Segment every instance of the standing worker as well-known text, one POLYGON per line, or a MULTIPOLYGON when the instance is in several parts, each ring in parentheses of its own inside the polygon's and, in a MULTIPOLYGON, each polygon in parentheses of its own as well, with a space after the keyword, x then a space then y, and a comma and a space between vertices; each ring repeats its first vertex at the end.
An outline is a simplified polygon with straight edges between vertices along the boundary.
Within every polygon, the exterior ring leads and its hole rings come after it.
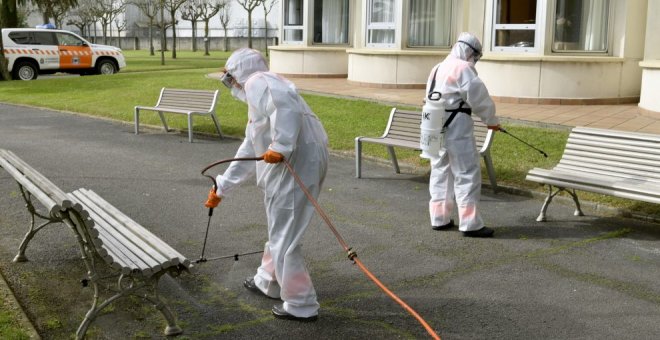
POLYGON ((475 114, 491 129, 499 131, 499 121, 495 114, 495 106, 484 84, 478 76, 474 65, 482 55, 482 46, 479 40, 471 33, 461 33, 456 43, 448 56, 431 70, 426 89, 429 96, 426 100, 437 99, 444 112, 438 113, 443 115, 444 136, 442 148, 431 156, 431 170, 429 190, 431 196, 429 207, 432 229, 437 230, 445 230, 454 227, 454 221, 449 219, 456 203, 458 209, 459 229, 467 237, 492 237, 495 230, 485 227, 478 210, 481 192, 481 173, 479 156, 476 147, 471 114, 475 114), (436 93, 433 98, 430 93, 436 93))
POLYGON ((263 190, 268 228, 268 236, 261 264, 255 276, 245 280, 243 284, 250 291, 270 298, 283 300, 283 304, 273 306, 272 312, 276 318, 304 321, 313 321, 317 319, 319 306, 316 293, 305 265, 301 249, 302 237, 314 213, 314 208, 282 162, 286 158, 314 198, 318 197, 326 174, 328 161, 327 136, 322 124, 297 91, 293 83, 269 70, 264 57, 256 50, 244 48, 234 52, 226 62, 222 80, 234 97, 248 104, 248 120, 244 139, 236 154, 236 158, 263 156, 264 162, 233 162, 222 175, 217 176, 217 191, 211 189, 206 206, 210 208, 217 206, 223 197, 233 189, 256 173, 257 186, 263 190))

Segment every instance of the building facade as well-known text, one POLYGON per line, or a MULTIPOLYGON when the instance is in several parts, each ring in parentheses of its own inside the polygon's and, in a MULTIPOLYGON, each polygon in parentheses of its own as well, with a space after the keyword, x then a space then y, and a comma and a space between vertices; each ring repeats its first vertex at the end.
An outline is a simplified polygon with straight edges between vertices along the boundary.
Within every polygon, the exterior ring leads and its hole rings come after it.
POLYGON ((638 103, 642 109, 660 113, 660 96, 656 95, 660 78, 660 0, 343 0, 282 0, 280 8, 280 46, 270 47, 271 67, 276 72, 291 75, 313 77, 345 77, 351 82, 365 86, 395 88, 423 88, 430 69, 447 55, 460 32, 467 31, 476 34, 483 42, 484 56, 477 65, 477 70, 496 100, 510 102, 560 104, 593 104, 638 103))

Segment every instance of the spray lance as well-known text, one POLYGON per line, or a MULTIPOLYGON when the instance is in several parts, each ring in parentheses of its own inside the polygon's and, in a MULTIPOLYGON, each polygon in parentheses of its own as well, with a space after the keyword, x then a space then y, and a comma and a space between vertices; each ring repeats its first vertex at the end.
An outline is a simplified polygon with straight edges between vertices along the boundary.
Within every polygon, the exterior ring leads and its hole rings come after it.
POLYGON ((510 133, 506 130, 504 128, 500 127, 499 130, 500 131, 508 135, 522 143, 531 148, 539 152, 546 158, 548 157, 547 153, 546 153, 542 150, 526 142, 521 139, 510 133))
MULTIPOLYGON (((224 256, 219 257, 209 258, 204 257, 205 251, 208 235, 209 230, 214 208, 209 208, 208 215, 208 220, 201 254, 199 259, 194 262, 199 263, 215 260, 231 258, 235 258, 233 259, 238 262, 239 256, 250 255, 256 254, 263 253, 263 251, 255 251, 247 253, 230 255, 224 256)), ((217 189, 217 184, 215 178, 204 173, 211 168, 221 164, 230 162, 235 161, 258 161, 263 160, 263 157, 252 157, 250 158, 243 158, 225 159, 211 164, 204 168, 201 172, 202 175, 209 178, 213 183, 213 190, 216 191, 217 189)))
MULTIPOLYGON (((347 254, 348 259, 358 266, 360 270, 382 290, 389 297, 403 308, 421 324, 433 339, 441 340, 440 338, 430 325, 412 308, 383 284, 377 277, 370 272, 362 262, 358 259, 357 254, 345 241, 336 229, 332 222, 306 187, 289 162, 285 158, 282 162, 286 167, 307 198, 312 204, 319 215, 325 222, 335 236, 342 247, 347 254)), ((208 177, 213 181, 214 189, 217 189, 217 183, 213 177, 205 174, 208 169, 220 164, 235 161, 258 161, 263 160, 263 157, 252 157, 250 158, 238 158, 221 160, 211 164, 202 170, 202 175, 208 177)), ((225 258, 233 257, 238 261, 238 256, 259 253, 263 251, 232 255, 208 259, 204 258, 204 251, 207 239, 205 235, 204 245, 202 251, 202 255, 196 263, 225 258)), ((210 223, 213 208, 210 208, 209 215, 209 221, 207 226, 206 235, 208 235, 208 226, 210 223)))

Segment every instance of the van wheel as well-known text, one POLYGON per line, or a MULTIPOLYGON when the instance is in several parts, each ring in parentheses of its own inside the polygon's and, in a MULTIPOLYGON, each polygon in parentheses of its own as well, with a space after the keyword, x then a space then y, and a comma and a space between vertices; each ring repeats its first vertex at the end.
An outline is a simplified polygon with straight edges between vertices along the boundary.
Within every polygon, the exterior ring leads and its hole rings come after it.
POLYGON ((107 60, 102 60, 97 63, 96 68, 98 74, 105 75, 113 74, 117 72, 117 68, 114 63, 110 60, 105 59, 107 60))
POLYGON ((37 78, 38 72, 37 67, 33 63, 26 61, 21 61, 14 65, 12 73, 15 80, 33 80, 37 78))

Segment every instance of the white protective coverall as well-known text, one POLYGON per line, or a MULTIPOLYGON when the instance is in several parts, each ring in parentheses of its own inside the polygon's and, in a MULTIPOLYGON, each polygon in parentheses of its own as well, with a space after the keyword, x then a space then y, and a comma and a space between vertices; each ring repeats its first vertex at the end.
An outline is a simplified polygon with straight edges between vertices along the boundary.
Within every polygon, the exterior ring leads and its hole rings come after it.
MULTIPOLYGON (((262 55, 256 51, 248 48, 238 50, 231 55, 224 67, 244 89, 232 89, 232 94, 248 104, 248 121, 243 142, 236 153, 236 157, 253 157, 263 155, 269 148, 283 155, 289 162, 314 197, 318 197, 326 173, 328 160, 327 135, 321 123, 297 91, 293 83, 274 73, 270 72, 262 55)), ((268 237, 261 263, 254 278, 256 286, 268 296, 283 299, 283 309, 291 315, 304 318, 317 315, 319 307, 315 290, 305 265, 301 249, 302 237, 314 213, 314 207, 308 200, 283 163, 270 164, 261 162, 232 162, 223 175, 217 176, 217 195, 226 196, 234 187, 248 179, 256 172, 257 186, 263 190, 268 223, 268 237)))
MULTIPOLYGON (((475 142, 472 117, 466 113, 458 112, 447 128, 444 138, 444 146, 440 150, 438 156, 431 158, 431 171, 429 188, 431 197, 429 207, 432 226, 448 225, 455 202, 458 207, 459 231, 473 231, 481 229, 484 225, 478 210, 481 190, 481 178, 480 161, 475 142)), ((478 76, 474 65, 481 53, 481 44, 475 36, 469 33, 462 33, 446 59, 432 69, 427 83, 426 94, 432 90, 440 92, 442 96, 440 100, 446 110, 457 109, 462 102, 488 126, 499 126, 499 121, 495 115, 495 106, 484 84, 478 76), (434 89, 430 89, 434 73, 436 81, 434 89), (476 53, 471 47, 478 49, 476 53)), ((450 112, 445 112, 443 121, 449 118, 450 112)))

